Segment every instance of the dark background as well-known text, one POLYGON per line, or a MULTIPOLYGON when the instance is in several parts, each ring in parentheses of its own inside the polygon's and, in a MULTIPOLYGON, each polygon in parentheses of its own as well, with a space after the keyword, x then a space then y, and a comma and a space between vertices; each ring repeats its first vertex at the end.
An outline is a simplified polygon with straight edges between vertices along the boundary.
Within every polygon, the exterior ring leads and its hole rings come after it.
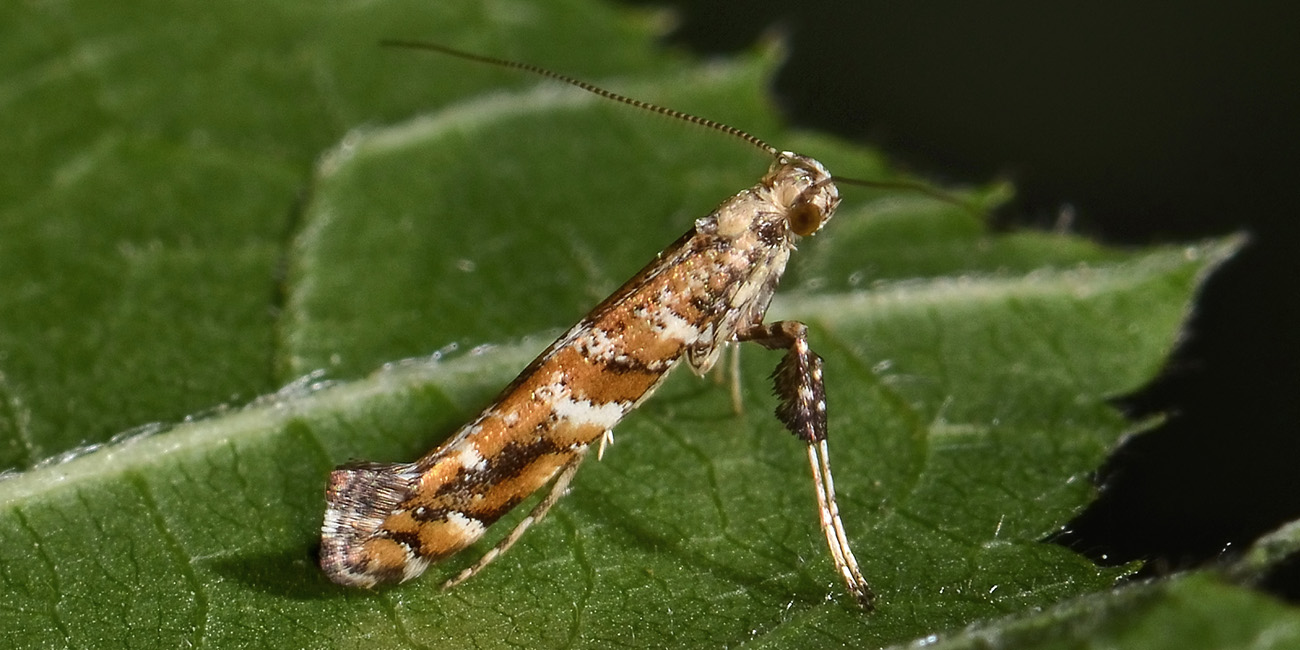
MULTIPOLYGON (((1182 344, 1157 382, 1119 404, 1134 417, 1163 412, 1172 416, 1160 429, 1125 443, 1097 476, 1103 495, 1058 540, 1106 564, 1149 558, 1146 574, 1212 562, 1300 514, 1300 406, 1300 290, 1300 209, 1294 192, 1300 129, 1300 3, 1116 2, 1084 3, 1004 2, 720 0, 626 0, 631 4, 674 7, 681 21, 667 42, 708 56, 752 48, 764 36, 781 34, 790 52, 774 88, 790 122, 880 146, 923 177, 967 184, 1008 177, 1018 185, 1018 200, 999 214, 1000 227, 1051 227, 1065 208, 1074 211, 1073 229, 1113 245, 1146 245, 1247 232, 1250 244, 1206 285, 1182 344)), ((1300 592, 1300 571, 1274 577, 1272 587, 1294 600, 1300 592)))

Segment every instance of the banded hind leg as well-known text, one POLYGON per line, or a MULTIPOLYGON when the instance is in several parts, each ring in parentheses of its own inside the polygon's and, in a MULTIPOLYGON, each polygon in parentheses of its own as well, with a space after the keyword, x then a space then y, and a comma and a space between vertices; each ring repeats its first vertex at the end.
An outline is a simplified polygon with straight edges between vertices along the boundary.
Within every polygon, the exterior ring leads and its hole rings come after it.
POLYGON ((832 560, 850 592, 864 609, 872 610, 874 595, 862 574, 852 551, 839 514, 828 456, 826 406, 821 357, 811 350, 807 338, 807 326, 797 321, 780 321, 767 324, 757 324, 737 331, 737 341, 752 341, 771 349, 785 349, 786 353, 773 373, 774 391, 780 401, 775 413, 789 431, 806 443, 818 506, 820 526, 826 538, 832 560))

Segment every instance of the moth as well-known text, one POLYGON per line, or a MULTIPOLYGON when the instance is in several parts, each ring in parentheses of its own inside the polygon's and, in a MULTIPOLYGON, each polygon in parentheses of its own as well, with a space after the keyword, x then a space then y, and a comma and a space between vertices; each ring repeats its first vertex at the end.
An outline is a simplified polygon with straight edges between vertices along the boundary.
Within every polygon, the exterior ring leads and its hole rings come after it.
POLYGON ((416 578, 430 565, 476 542, 490 525, 548 483, 551 489, 522 521, 478 561, 445 583, 449 588, 474 575, 511 546, 561 498, 594 444, 600 457, 615 425, 655 391, 672 368, 683 362, 699 375, 711 370, 726 347, 746 341, 786 352, 773 373, 777 419, 806 446, 820 521, 833 564, 853 598, 864 610, 872 608, 873 596, 853 554, 838 511, 828 453, 823 361, 809 346, 807 325, 797 321, 764 322, 765 314, 797 241, 818 231, 831 219, 841 200, 833 176, 815 159, 776 148, 740 129, 630 98, 537 66, 467 53, 431 43, 389 40, 385 45, 422 49, 549 77, 616 101, 728 133, 765 151, 773 160, 765 176, 723 202, 540 354, 491 404, 437 448, 411 463, 350 462, 333 470, 328 481, 320 557, 321 569, 337 584, 367 588, 416 578))

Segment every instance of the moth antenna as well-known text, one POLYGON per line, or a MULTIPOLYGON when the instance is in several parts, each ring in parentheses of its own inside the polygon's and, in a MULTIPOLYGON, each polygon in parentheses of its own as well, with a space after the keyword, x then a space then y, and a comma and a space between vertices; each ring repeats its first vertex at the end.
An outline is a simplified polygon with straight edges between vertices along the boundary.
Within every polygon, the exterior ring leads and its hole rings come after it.
POLYGON ((552 70, 532 64, 470 53, 431 42, 386 39, 380 41, 380 46, 432 51, 467 60, 510 69, 520 70, 566 83, 610 100, 728 134, 744 141, 775 157, 781 152, 765 141, 743 130, 712 120, 626 96, 552 70))
POLYGON ((851 185, 870 188, 899 190, 916 192, 959 207, 982 219, 988 215, 983 209, 975 207, 971 203, 951 193, 921 182, 904 180, 900 181, 878 181, 836 176, 831 179, 838 184, 851 185))
MULTIPOLYGON (((779 156, 782 152, 760 138, 744 130, 710 119, 623 95, 553 70, 529 63, 471 53, 432 42, 397 39, 383 39, 378 43, 384 47, 403 48, 430 51, 466 60, 530 73, 568 84, 607 99, 730 135, 750 144, 773 157, 779 156)), ((908 181, 876 181, 835 176, 832 180, 838 183, 881 189, 893 189, 917 192, 960 207, 982 217, 985 213, 952 194, 923 183, 908 181)))

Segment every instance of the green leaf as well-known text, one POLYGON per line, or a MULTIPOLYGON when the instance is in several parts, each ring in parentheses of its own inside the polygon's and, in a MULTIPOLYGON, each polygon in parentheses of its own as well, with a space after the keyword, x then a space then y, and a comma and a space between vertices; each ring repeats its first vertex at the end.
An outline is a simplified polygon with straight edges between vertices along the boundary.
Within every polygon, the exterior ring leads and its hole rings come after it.
MULTIPOLYGON (((408 460, 428 450, 484 405, 538 350, 726 196, 753 183, 768 162, 741 144, 579 93, 451 60, 373 47, 380 37, 421 36, 599 77, 616 90, 741 126, 853 177, 887 176, 879 156, 826 139, 781 131, 761 88, 772 61, 753 60, 695 68, 653 53, 649 24, 576 0, 539 9, 523 3, 403 4, 349 8, 279 5, 254 17, 217 7, 196 25, 184 8, 132 6, 112 15, 77 5, 7 7, 5 44, 1 118, 17 138, 5 173, 0 269, 0 452, 10 472, 0 489, 0 647, 308 647, 871 645, 902 643, 977 623, 1014 628, 1022 620, 1072 640, 1071 611, 1113 612, 1130 631, 1154 621, 1190 622, 1226 589, 1244 608, 1261 597, 1197 578, 1157 586, 1184 603, 1131 611, 1113 585, 1128 569, 1105 569, 1044 540, 1092 499, 1089 475, 1121 435, 1138 430, 1105 402, 1148 381, 1171 348, 1199 281, 1237 245, 1233 240, 1143 251, 1114 251, 1071 237, 1031 233, 993 236, 962 210, 921 197, 846 188, 840 215, 799 251, 770 317, 805 319, 827 364, 832 452, 848 532, 881 601, 867 616, 844 597, 821 541, 801 448, 770 416, 770 351, 744 352, 745 413, 733 415, 726 388, 682 373, 626 421, 603 461, 583 467, 568 498, 487 571, 448 594, 435 576, 367 593, 330 585, 313 563, 328 470, 347 459, 408 460)), ((429 572, 449 576, 488 547, 485 542, 429 572)), ((1273 606, 1270 621, 1295 621, 1291 609, 1273 606)))
POLYGON ((1089 595, 1044 611, 931 639, 927 646, 944 650, 996 647, 1033 648, 1138 648, 1150 650, 1192 648, 1294 648, 1300 641, 1300 629, 1294 609, 1258 593, 1230 585, 1203 574, 1190 574, 1163 581, 1130 586, 1114 593, 1089 595))
POLYGON ((1293 522, 1257 541, 1249 551, 1217 572, 1200 571, 1160 580, 1132 584, 1111 592, 1089 594, 1042 611, 1016 614, 999 620, 978 624, 956 633, 928 638, 925 645, 943 650, 995 647, 1038 648, 1131 648, 1151 649, 1172 648, 1291 648, 1300 643, 1300 625, 1294 608, 1240 586, 1259 580, 1265 572, 1277 569, 1280 562, 1300 551, 1300 522, 1293 522))
POLYGON ((285 329, 278 315, 278 271, 296 205, 314 160, 354 128, 398 121, 473 93, 533 83, 531 79, 482 71, 376 45, 382 37, 428 36, 480 49, 602 75, 677 66, 654 52, 649 21, 629 19, 585 0, 560 0, 543 11, 515 2, 392 2, 383 6, 280 3, 258 7, 118 2, 110 12, 95 3, 7 3, 0 10, 0 129, 5 135, 4 173, 0 176, 0 404, 0 468, 21 468, 145 423, 175 421, 221 404, 240 404, 288 382, 276 363, 285 329))

